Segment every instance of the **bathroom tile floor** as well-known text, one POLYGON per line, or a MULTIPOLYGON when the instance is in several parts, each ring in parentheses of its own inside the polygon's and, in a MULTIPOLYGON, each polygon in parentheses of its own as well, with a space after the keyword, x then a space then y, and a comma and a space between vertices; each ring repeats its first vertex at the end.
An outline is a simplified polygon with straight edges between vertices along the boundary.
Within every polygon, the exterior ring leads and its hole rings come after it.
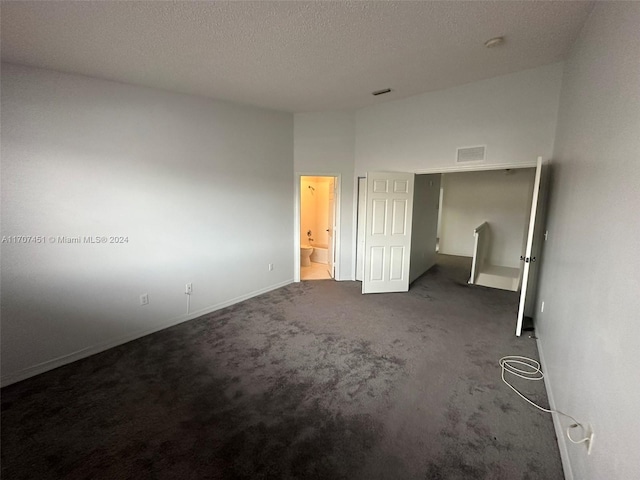
POLYGON ((327 264, 312 262, 310 266, 300 266, 300 276, 301 280, 316 280, 331 279, 328 268, 327 264))

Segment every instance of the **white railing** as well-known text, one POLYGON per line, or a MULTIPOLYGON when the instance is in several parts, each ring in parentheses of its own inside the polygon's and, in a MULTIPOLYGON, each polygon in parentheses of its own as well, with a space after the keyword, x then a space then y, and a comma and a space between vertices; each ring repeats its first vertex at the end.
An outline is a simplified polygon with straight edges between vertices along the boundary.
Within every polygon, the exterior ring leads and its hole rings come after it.
POLYGON ((489 248, 490 237, 489 223, 484 222, 474 229, 474 250, 471 274, 468 284, 475 284, 478 275, 485 263, 489 248))

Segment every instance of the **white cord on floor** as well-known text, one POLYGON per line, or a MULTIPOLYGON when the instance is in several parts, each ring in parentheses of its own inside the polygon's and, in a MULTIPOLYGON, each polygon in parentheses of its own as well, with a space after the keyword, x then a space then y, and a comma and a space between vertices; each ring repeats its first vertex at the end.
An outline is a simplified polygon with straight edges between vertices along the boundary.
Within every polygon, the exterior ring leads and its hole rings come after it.
POLYGON ((578 444, 589 441, 591 437, 590 435, 580 440, 574 440, 570 434, 570 430, 574 428, 580 427, 585 431, 584 426, 573 417, 565 413, 558 410, 547 409, 538 405, 529 399, 508 382, 505 377, 506 372, 524 379, 534 381, 543 380, 544 376, 539 363, 535 360, 527 357, 519 356, 504 356, 499 361, 502 371, 502 380, 507 385, 518 395, 530 404, 542 411, 549 413, 556 413, 571 419, 575 423, 566 428, 566 434, 571 443, 578 444))

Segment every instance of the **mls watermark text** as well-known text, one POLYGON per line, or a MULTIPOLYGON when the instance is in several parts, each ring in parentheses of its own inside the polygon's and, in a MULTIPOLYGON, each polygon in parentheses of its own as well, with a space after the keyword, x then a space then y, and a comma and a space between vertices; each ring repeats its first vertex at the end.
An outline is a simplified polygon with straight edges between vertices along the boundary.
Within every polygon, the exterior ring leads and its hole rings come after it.
POLYGON ((1 241, 2 244, 125 244, 129 243, 129 237, 125 235, 79 235, 75 236, 53 235, 3 235, 1 241))

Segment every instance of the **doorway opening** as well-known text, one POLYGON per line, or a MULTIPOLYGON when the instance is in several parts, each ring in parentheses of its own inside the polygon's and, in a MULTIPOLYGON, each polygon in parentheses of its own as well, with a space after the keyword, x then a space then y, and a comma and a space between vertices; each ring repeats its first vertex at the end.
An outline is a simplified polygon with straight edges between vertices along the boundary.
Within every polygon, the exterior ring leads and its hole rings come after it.
POLYGON ((336 226, 336 211, 338 178, 333 176, 300 176, 300 210, 299 227, 300 249, 300 280, 319 280, 335 278, 336 226))
POLYGON ((521 286, 523 271, 523 263, 520 259, 525 251, 536 168, 530 168, 490 170, 474 172, 443 173, 442 184, 443 195, 440 207, 439 254, 467 257, 470 261, 469 284, 517 292, 521 286))
POLYGON ((536 259, 541 249, 541 228, 544 223, 545 187, 542 158, 538 157, 535 168, 531 165, 506 166, 511 168, 452 171, 439 175, 427 174, 371 172, 358 180, 356 243, 356 280, 361 280, 363 293, 407 291, 410 283, 424 273, 440 259, 460 260, 463 271, 470 267, 469 279, 466 283, 519 292, 520 299, 516 335, 520 335, 524 315, 535 309, 536 259))
MULTIPOLYGON (((411 261, 409 284, 438 261, 435 259, 447 256, 468 258, 467 280, 472 276, 472 262, 478 242, 475 233, 483 227, 484 265, 486 271, 482 270, 479 281, 468 282, 482 284, 484 277, 491 277, 490 271, 497 270, 496 278, 505 273, 513 281, 493 284, 489 282, 485 286, 515 291, 519 290, 522 264, 520 256, 524 254, 535 172, 535 168, 509 169, 454 172, 439 174, 415 174, 414 179, 413 212, 410 253, 411 261)), ((366 178, 359 178, 356 268, 356 280, 362 280, 364 269, 364 242, 365 220, 362 214, 366 207, 366 178)))

